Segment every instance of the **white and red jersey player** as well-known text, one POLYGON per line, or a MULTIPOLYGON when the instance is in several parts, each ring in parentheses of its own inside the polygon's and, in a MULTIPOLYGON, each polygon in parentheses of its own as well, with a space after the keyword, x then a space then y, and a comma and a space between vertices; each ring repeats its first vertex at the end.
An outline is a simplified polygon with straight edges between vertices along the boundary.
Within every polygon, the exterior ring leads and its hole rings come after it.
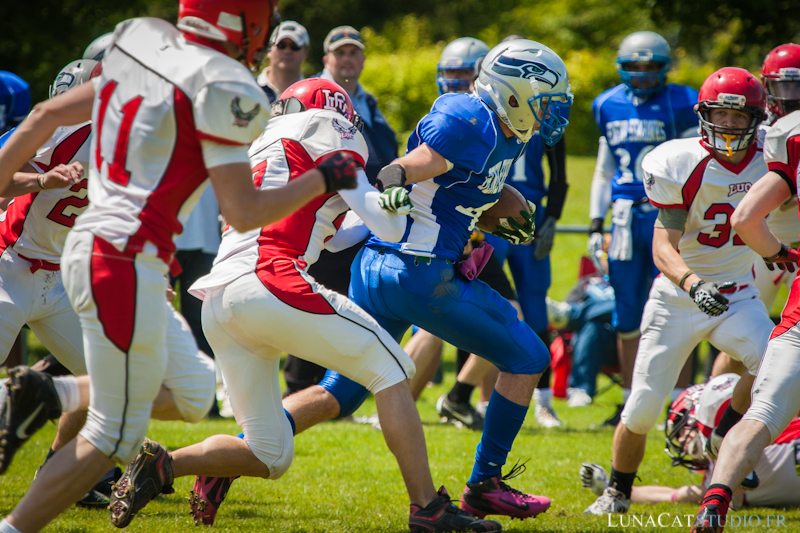
MULTIPOLYGON (((358 170, 358 188, 320 196, 284 220, 245 234, 226 229, 213 270, 191 287, 189 292, 204 300, 202 315, 204 331, 220 364, 237 422, 242 426, 249 449, 269 468, 271 479, 279 478, 289 467, 293 454, 293 431, 281 407, 279 376, 280 354, 285 351, 337 371, 377 393, 412 376, 415 368, 410 358, 377 322, 348 298, 317 283, 305 270, 317 260, 323 248, 329 248, 342 235, 335 235, 346 212, 351 208, 372 231, 393 242, 400 240, 405 230, 405 217, 383 211, 378 204, 379 194, 369 183, 364 170, 358 170)), ((367 145, 359 130, 338 111, 314 108, 273 118, 249 151, 255 184, 260 190, 282 186, 337 152, 349 152, 363 169, 368 157, 367 145)), ((344 90, 325 80, 304 80, 286 90, 283 97, 298 87, 329 84, 344 96, 344 90)), ((348 230, 358 235, 341 239, 353 245, 367 236, 363 225, 354 225, 348 230)))
MULTIPOLYGON (((52 188, 24 194, 13 199, 4 213, 0 214, 0 317, 0 362, 5 360, 23 325, 27 324, 42 343, 75 375, 86 374, 80 323, 70 304, 61 282, 60 261, 66 237, 76 218, 88 205, 86 177, 79 182, 66 188, 52 188)), ((42 174, 62 164, 66 165, 77 162, 88 169, 91 123, 59 128, 28 163, 42 174)))
POLYGON ((664 275, 660 275, 653 283, 642 319, 642 335, 635 363, 632 392, 621 417, 627 428, 637 434, 644 434, 655 425, 664 401, 673 389, 681 369, 694 347, 704 339, 741 362, 755 376, 772 324, 754 285, 753 264, 757 256, 731 230, 730 217, 750 186, 765 174, 766 168, 756 143, 751 143, 740 164, 732 164, 715 156, 715 151, 698 139, 680 139, 663 143, 648 154, 642 163, 646 193, 652 204, 664 210, 673 209, 685 211, 686 221, 678 246, 680 257, 689 269, 702 279, 712 283, 736 282, 736 286, 724 295, 729 299, 729 309, 718 316, 710 316, 702 311, 685 291, 664 275))
MULTIPOLYGON (((174 26, 158 19, 133 19, 119 24, 104 57, 102 75, 94 79, 93 134, 90 157, 89 196, 92 202, 68 235, 63 258, 64 285, 83 326, 86 357, 93 390, 89 416, 81 434, 102 453, 122 463, 134 458, 146 432, 152 404, 164 380, 171 355, 166 341, 172 312, 164 297, 167 286, 166 276, 174 248, 173 235, 182 231, 180 217, 187 216, 208 181, 208 168, 246 160, 246 147, 264 128, 269 117, 268 102, 244 65, 211 49, 190 43, 174 26)), ((208 380, 204 406, 210 407, 214 383, 208 380)), ((180 406, 182 391, 176 391, 174 400, 180 406)))

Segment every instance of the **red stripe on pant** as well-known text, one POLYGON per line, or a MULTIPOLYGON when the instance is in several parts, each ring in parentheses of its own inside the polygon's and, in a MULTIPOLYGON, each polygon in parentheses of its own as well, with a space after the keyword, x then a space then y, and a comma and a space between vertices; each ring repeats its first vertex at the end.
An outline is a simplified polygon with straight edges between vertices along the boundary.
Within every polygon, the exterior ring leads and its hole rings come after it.
POLYGON ((300 310, 315 314, 336 314, 336 312, 327 300, 321 295, 313 291, 311 285, 303 277, 298 270, 294 262, 287 260, 280 260, 263 265, 259 265, 257 272, 258 277, 269 291, 279 299, 288 305, 300 310))
POLYGON ((134 329, 136 305, 136 273, 134 260, 135 254, 128 252, 121 252, 105 240, 95 236, 91 261, 91 277, 92 295, 98 310, 98 316, 107 337, 119 349, 127 354, 130 348, 134 329))

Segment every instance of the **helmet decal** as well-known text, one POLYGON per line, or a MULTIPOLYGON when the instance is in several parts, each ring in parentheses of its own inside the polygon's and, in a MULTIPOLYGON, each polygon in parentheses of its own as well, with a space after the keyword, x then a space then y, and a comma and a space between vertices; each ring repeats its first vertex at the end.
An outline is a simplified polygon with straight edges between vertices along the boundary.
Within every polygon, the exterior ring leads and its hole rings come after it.
POLYGON ((554 88, 559 82, 559 77, 558 73, 539 62, 503 56, 502 55, 491 69, 498 74, 509 76, 514 76, 526 79, 533 78, 540 82, 547 84, 550 88, 554 88))

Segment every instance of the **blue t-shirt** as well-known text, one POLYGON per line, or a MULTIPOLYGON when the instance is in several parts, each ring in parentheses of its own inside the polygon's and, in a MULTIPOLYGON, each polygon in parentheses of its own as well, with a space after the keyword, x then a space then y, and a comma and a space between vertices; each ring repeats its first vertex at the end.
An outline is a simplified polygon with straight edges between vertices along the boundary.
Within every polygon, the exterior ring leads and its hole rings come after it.
POLYGON ((612 200, 625 199, 636 201, 645 197, 641 167, 644 156, 657 145, 679 137, 687 130, 698 127, 699 119, 692 109, 698 101, 698 92, 690 87, 670 83, 660 92, 645 101, 637 100, 623 83, 604 92, 594 100, 592 106, 596 124, 607 141, 616 163, 616 171, 612 179, 612 200))
POLYGON ((385 242, 372 235, 367 244, 395 249, 411 254, 458 260, 481 214, 498 200, 506 178, 514 163, 524 152, 526 145, 514 137, 506 138, 500 127, 500 121, 492 110, 474 94, 444 94, 435 101, 430 113, 421 119, 408 142, 408 152, 425 143, 453 164, 453 169, 432 179, 408 186, 409 196, 415 210, 408 216, 407 229, 400 244, 385 242))

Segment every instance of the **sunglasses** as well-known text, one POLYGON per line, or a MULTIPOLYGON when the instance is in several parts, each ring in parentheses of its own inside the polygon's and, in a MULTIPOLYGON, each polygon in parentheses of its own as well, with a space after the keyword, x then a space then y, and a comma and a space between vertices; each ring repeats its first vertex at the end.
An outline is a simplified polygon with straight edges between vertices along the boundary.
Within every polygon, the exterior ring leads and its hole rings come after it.
POLYGON ((302 48, 296 44, 297 43, 291 42, 281 41, 281 42, 276 45, 275 45, 279 50, 283 50, 287 48, 287 47, 294 51, 298 51, 302 48))

